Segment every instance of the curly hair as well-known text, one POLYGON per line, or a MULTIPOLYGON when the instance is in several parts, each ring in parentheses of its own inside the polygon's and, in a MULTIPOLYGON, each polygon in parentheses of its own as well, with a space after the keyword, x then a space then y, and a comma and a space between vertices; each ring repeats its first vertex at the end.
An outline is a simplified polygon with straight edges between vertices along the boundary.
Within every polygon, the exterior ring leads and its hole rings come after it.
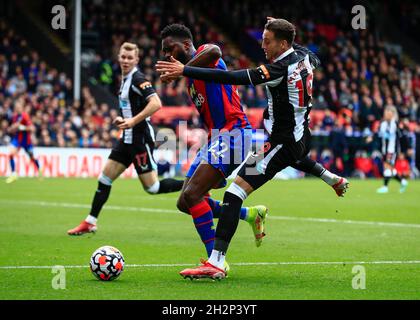
POLYGON ((183 40, 188 39, 192 41, 193 37, 191 32, 189 28, 184 25, 180 24, 170 24, 165 27, 161 32, 161 39, 163 39, 170 36, 173 37, 183 40))

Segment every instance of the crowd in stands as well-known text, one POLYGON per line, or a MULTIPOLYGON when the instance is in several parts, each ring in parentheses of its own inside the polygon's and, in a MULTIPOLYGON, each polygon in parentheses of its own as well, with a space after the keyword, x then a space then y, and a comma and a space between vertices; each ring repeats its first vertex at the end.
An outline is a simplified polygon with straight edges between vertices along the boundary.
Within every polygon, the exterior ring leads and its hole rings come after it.
MULTIPOLYGON (((263 28, 267 16, 286 17, 296 24, 298 31, 296 41, 307 46, 320 57, 322 65, 314 74, 313 109, 311 113, 311 128, 315 138, 311 155, 330 169, 343 175, 378 176, 382 173, 377 141, 374 137, 386 106, 393 105, 399 111, 400 125, 405 135, 404 155, 400 166, 406 169, 408 162, 413 169, 415 136, 420 133, 420 65, 408 65, 399 46, 382 41, 380 34, 372 32, 374 25, 371 19, 367 30, 352 30, 350 22, 350 9, 336 1, 330 3, 302 0, 297 2, 306 10, 296 10, 295 6, 285 6, 279 9, 276 1, 266 1, 260 10, 251 10, 259 1, 251 0, 242 3, 218 0, 198 3, 187 0, 177 2, 160 0, 148 1, 129 1, 125 2, 96 0, 83 3, 83 31, 97 34, 98 39, 93 58, 89 62, 89 71, 98 83, 114 93, 118 92, 121 77, 117 61, 118 48, 125 41, 138 42, 140 49, 140 68, 153 82, 157 92, 166 106, 192 106, 186 91, 184 78, 170 85, 162 84, 153 67, 160 57, 160 31, 167 24, 177 22, 186 24, 192 31, 196 47, 207 42, 216 43, 221 47, 224 59, 230 69, 246 68, 264 62, 259 60, 254 63, 229 40, 250 28, 263 28), (229 21, 231 28, 225 29, 220 21, 229 21)), ((69 147, 111 147, 118 137, 118 133, 110 123, 117 111, 106 104, 98 105, 88 88, 84 88, 81 102, 72 100, 72 81, 64 74, 48 66, 4 20, 0 20, 0 145, 7 142, 7 128, 13 108, 13 97, 21 93, 25 94, 28 110, 36 127, 35 145, 69 147)), ((245 107, 264 108, 267 104, 263 86, 251 87, 240 86, 240 94, 245 107)), ((200 120, 195 116, 188 122, 193 127, 200 127, 200 120)))
POLYGON ((36 51, 29 47, 27 41, 19 36, 2 18, 0 24, 0 116, 0 144, 6 145, 10 139, 7 129, 10 123, 13 113, 13 101, 19 96, 24 96, 26 102, 25 111, 30 115, 36 130, 33 136, 33 143, 37 146, 82 147, 112 147, 113 143, 117 138, 118 133, 111 125, 111 119, 118 112, 105 104, 97 105, 94 98, 86 87, 82 91, 82 103, 73 100, 73 89, 72 80, 64 74, 53 68, 48 67, 36 51))
POLYGON ((161 98, 164 105, 173 106, 191 105, 191 101, 185 90, 185 80, 178 81, 169 85, 162 84, 154 68, 156 61, 162 58, 160 32, 167 25, 171 23, 182 23, 189 27, 192 32, 196 49, 200 45, 206 43, 214 43, 220 46, 224 54, 223 58, 230 68, 241 68, 250 66, 250 60, 244 55, 235 54, 235 49, 231 42, 226 40, 223 33, 219 32, 191 7, 191 1, 182 0, 177 2, 160 0, 152 1, 138 1, 120 2, 115 0, 109 1, 104 6, 104 1, 99 0, 94 2, 84 2, 84 11, 83 30, 90 33, 96 34, 98 38, 96 51, 96 55, 92 60, 90 67, 91 72, 98 81, 114 92, 118 92, 121 76, 117 59, 118 50, 123 42, 130 41, 138 44, 140 48, 140 68, 153 82, 157 91, 161 98))

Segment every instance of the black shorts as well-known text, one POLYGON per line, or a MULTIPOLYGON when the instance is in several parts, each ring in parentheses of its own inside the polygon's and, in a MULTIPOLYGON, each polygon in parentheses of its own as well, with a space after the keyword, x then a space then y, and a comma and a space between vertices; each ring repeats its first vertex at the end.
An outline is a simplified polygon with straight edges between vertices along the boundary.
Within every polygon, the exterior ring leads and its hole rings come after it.
POLYGON ((126 144, 120 140, 116 146, 112 150, 109 159, 113 160, 122 164, 127 168, 133 163, 136 171, 138 175, 144 174, 152 171, 157 170, 157 166, 155 162, 153 157, 154 143, 150 142, 133 144, 126 144))
POLYGON ((257 189, 270 180, 279 172, 289 166, 293 165, 298 161, 304 158, 308 154, 310 146, 310 136, 304 136, 300 141, 280 144, 268 141, 264 145, 263 149, 250 155, 247 159, 241 166, 238 175, 248 183, 255 190, 257 189))

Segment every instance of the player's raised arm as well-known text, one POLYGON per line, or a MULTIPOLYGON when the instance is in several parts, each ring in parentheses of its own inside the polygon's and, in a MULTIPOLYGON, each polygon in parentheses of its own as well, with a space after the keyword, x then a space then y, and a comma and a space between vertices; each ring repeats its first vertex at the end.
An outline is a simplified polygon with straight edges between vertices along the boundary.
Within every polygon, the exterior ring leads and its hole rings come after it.
MULTIPOLYGON (((217 45, 211 44, 206 44, 199 47, 195 56, 184 65, 188 66, 208 68, 213 68, 217 66, 219 60, 222 56, 221 49, 217 45)), ((178 78, 169 74, 161 74, 160 78, 162 81, 167 83, 178 78)), ((172 62, 177 61, 171 56, 168 60, 172 62)))
POLYGON ((202 67, 204 68, 209 67, 213 67, 217 65, 218 60, 222 57, 222 53, 220 48, 216 45, 212 44, 206 44, 199 47, 195 56, 187 63, 186 62, 186 66, 198 67, 202 67))

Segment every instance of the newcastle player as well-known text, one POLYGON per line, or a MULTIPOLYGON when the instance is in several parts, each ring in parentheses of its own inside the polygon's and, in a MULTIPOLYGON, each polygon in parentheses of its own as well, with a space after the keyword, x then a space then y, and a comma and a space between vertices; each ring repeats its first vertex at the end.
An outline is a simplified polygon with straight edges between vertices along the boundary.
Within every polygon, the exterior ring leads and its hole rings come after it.
POLYGON ((400 151, 400 140, 401 136, 397 121, 398 115, 396 108, 392 106, 385 107, 383 120, 380 125, 378 135, 381 141, 381 150, 383 157, 383 169, 384 185, 377 190, 377 193, 388 193, 388 185, 391 178, 394 178, 400 182, 400 193, 403 193, 406 189, 408 184, 407 180, 399 176, 394 166, 397 156, 400 151))
POLYGON ((91 232, 95 232, 97 228, 96 224, 99 213, 109 196, 113 182, 133 163, 143 188, 151 195, 178 191, 182 188, 183 182, 173 179, 158 180, 157 166, 153 158, 154 140, 154 132, 148 118, 161 108, 161 101, 150 83, 137 67, 139 60, 139 48, 133 43, 124 43, 120 49, 118 59, 122 72, 123 80, 121 84, 119 95, 119 104, 121 115, 113 121, 122 131, 122 136, 118 144, 112 151, 99 178, 97 190, 94 195, 91 209, 87 217, 75 228, 68 231, 68 235, 79 235, 91 232))

